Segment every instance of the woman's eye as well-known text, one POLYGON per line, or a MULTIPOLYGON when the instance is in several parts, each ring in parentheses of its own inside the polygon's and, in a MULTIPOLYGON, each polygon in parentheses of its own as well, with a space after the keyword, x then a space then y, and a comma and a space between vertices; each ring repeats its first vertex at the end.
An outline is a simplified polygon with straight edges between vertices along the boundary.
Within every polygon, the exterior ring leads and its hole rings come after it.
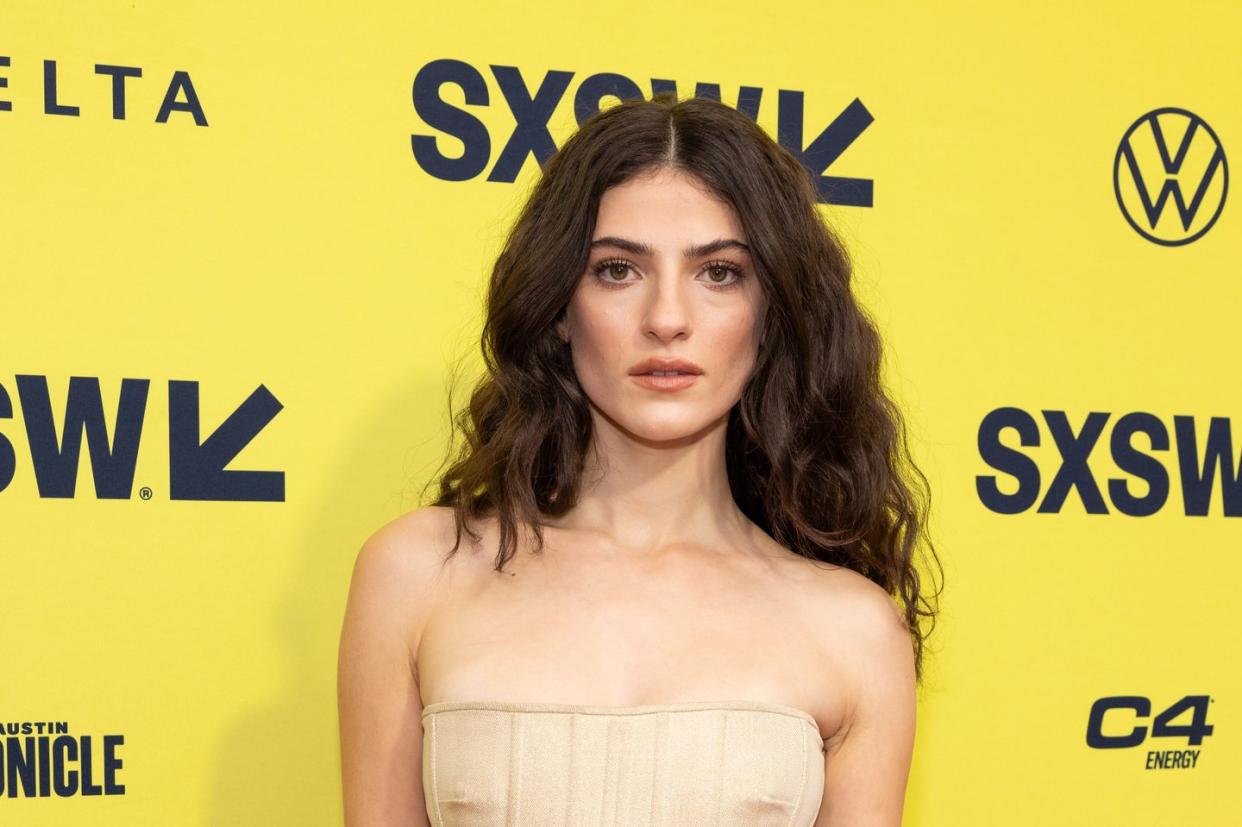
POLYGON ((627 262, 615 261, 603 261, 597 264, 592 268, 595 275, 603 284, 610 286, 622 286, 625 282, 626 274, 633 268, 627 262))
POLYGON ((732 286, 738 282, 742 277, 740 271, 733 267, 727 265, 717 264, 706 267, 704 272, 707 274, 707 279, 710 284, 714 286, 727 287, 732 286))

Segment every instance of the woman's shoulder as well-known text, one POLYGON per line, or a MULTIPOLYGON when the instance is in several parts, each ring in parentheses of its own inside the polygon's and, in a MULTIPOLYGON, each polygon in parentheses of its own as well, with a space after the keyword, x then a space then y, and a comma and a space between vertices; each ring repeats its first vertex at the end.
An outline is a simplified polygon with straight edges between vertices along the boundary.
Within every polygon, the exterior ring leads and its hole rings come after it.
MULTIPOLYGON (((459 566, 454 560, 458 555, 450 554, 455 538, 454 516, 451 507, 423 506, 401 514, 373 529, 361 544, 356 553, 352 577, 352 590, 363 592, 360 597, 390 618, 398 618, 415 639, 436 605, 444 598, 459 566)), ((467 546, 469 538, 463 536, 463 549, 467 546)))
POLYGON ((358 551, 358 565, 365 565, 409 586, 431 589, 447 587, 447 579, 460 579, 467 576, 477 577, 491 567, 491 558, 485 551, 496 546, 494 520, 486 516, 473 519, 462 534, 458 543, 454 508, 433 505, 419 507, 401 514, 372 530, 358 551), (471 537, 469 530, 480 536, 478 541, 471 537))
POLYGON ((358 551, 358 563, 382 570, 392 576, 416 576, 426 572, 432 559, 444 556, 452 545, 453 529, 453 513, 451 508, 436 506, 423 506, 401 514, 371 530, 358 551))
POLYGON ((806 557, 793 551, 764 535, 764 559, 774 563, 774 569, 800 585, 812 611, 828 622, 828 628, 841 628, 843 624, 862 633, 882 634, 894 631, 894 621, 904 627, 903 613, 895 599, 878 584, 854 569, 806 557))
POLYGON ((847 706, 856 710, 861 696, 873 692, 877 685, 903 685, 912 681, 914 652, 912 640, 901 604, 881 586, 857 571, 844 567, 819 564, 809 592, 814 632, 832 675, 841 680, 848 695, 847 706))
POLYGON ((860 573, 848 567, 814 563, 817 573, 812 579, 813 598, 823 611, 831 614, 835 625, 850 629, 856 634, 870 637, 905 633, 904 615, 896 599, 877 583, 860 573))
POLYGON ((762 559, 770 563, 772 571, 781 573, 780 581, 799 596, 800 609, 809 620, 818 644, 836 661, 865 659, 876 646, 884 646, 899 653, 910 640, 901 605, 883 587, 854 569, 806 557, 787 548, 764 534, 762 559))

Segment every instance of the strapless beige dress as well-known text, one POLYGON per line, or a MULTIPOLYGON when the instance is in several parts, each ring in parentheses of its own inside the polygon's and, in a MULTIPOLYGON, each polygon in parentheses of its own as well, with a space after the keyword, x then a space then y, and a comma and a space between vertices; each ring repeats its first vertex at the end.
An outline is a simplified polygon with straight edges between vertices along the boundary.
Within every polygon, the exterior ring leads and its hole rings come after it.
POLYGON ((423 708, 422 784, 431 827, 777 827, 810 827, 818 815, 825 781, 825 745, 814 717, 801 709, 772 703, 737 700, 625 706, 599 706, 540 702, 454 701, 429 704, 423 708))

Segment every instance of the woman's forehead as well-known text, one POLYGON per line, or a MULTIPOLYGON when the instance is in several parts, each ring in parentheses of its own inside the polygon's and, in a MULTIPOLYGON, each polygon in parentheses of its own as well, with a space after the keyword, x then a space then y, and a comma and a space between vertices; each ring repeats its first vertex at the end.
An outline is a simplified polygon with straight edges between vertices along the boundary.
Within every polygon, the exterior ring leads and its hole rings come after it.
POLYGON ((657 178, 648 177, 633 179, 606 191, 601 198, 596 223, 595 237, 612 236, 633 239, 659 249, 683 249, 686 245, 699 244, 719 238, 733 238, 746 242, 737 214, 730 205, 684 176, 665 175, 657 178))

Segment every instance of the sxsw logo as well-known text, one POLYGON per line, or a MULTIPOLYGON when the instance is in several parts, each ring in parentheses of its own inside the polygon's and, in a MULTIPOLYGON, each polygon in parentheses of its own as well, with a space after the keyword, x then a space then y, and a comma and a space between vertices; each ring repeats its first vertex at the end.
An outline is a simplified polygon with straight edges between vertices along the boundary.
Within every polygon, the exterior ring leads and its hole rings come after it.
POLYGON ((1064 410, 1041 410, 1042 425, 1035 415, 1017 407, 999 407, 989 412, 980 423, 977 435, 979 457, 998 474, 976 475, 976 493, 983 506, 996 513, 1013 515, 1034 509, 1038 513, 1061 513, 1071 493, 1076 493, 1087 514, 1108 514, 1112 510, 1130 516, 1151 516, 1168 505, 1174 480, 1160 457, 1173 450, 1182 510, 1186 516, 1206 516, 1217 485, 1224 517, 1242 517, 1242 460, 1236 459, 1229 417, 1211 417, 1205 432, 1192 416, 1174 415, 1172 434, 1163 420, 1148 412, 1129 412, 1115 418, 1109 412, 1091 411, 1076 428, 1064 410), (1047 485, 1040 464, 1024 449, 1039 447, 1045 426, 1060 462, 1047 485), (1125 476, 1109 477, 1102 486, 1088 461, 1095 452, 1107 452, 1114 466, 1125 476), (1001 438, 1009 433, 1017 437, 1017 446, 1006 445, 1001 438))
MULTIPOLYGON (((517 66, 493 65, 488 66, 502 100, 516 122, 498 154, 493 152, 493 137, 484 123, 468 111, 445 100, 445 87, 453 87, 451 97, 463 97, 466 107, 490 107, 495 97, 484 74, 466 61, 440 58, 423 65, 412 82, 413 109, 428 126, 442 134, 412 134, 411 147, 415 161, 427 174, 445 181, 468 181, 485 174, 488 182, 513 183, 528 155, 533 155, 540 166, 558 149, 548 129, 549 119, 568 91, 575 72, 549 69, 534 89, 517 66), (444 135, 464 143, 464 151, 456 158, 442 152, 439 144, 444 135)), ((873 116, 856 97, 808 143, 804 143, 804 93, 782 89, 776 95, 778 142, 793 153, 811 171, 821 203, 869 207, 873 205, 873 180, 823 174, 873 122, 873 116)), ((647 97, 639 83, 621 74, 604 72, 584 77, 573 92, 573 110, 578 125, 600 109, 601 100, 610 96, 623 100, 647 97)), ((761 87, 741 85, 735 108, 755 120, 765 92, 761 87)), ((722 100, 719 84, 696 83, 695 97, 722 100)), ((653 77, 648 81, 651 94, 677 90, 676 81, 653 77)))
POLYGON ((1228 188, 1228 168, 1222 144, 1216 134, 1202 118, 1184 109, 1167 107, 1148 112, 1132 124, 1122 138, 1115 156, 1113 178, 1116 199, 1126 220, 1144 238, 1161 245, 1180 246, 1200 238, 1213 226, 1223 209, 1228 188))
MULTIPOLYGON (((16 384, 35 482, 42 498, 74 498, 83 438, 87 444, 96 497, 100 499, 131 499, 137 458, 144 431, 149 379, 123 378, 113 418, 116 428, 109 439, 98 377, 70 377, 65 410, 54 413, 45 375, 16 375, 16 384), (56 421, 64 423, 58 436, 56 421)), ((168 381, 168 494, 170 500, 253 501, 284 501, 284 472, 225 469, 260 432, 284 406, 261 384, 203 440, 200 427, 198 381, 168 381)), ((11 440, 0 432, 0 493, 11 484, 17 469, 17 453, 11 440)), ((4 385, 0 383, 0 423, 14 418, 13 401, 4 385)), ((150 488, 143 487, 138 494, 144 500, 154 496, 150 488)))

